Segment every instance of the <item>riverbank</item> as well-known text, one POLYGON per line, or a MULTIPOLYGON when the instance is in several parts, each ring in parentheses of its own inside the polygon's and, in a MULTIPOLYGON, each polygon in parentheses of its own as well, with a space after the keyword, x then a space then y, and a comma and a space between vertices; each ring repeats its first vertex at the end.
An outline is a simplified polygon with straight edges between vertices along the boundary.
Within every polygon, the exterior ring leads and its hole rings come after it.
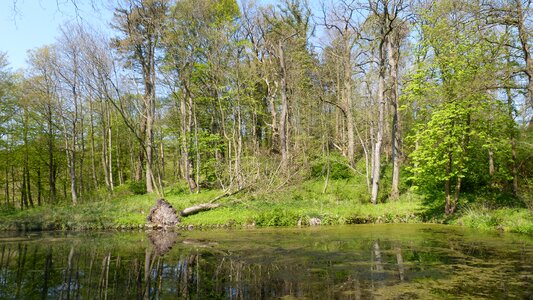
MULTIPOLYGON (((179 228, 247 227, 256 226, 304 226, 318 222, 323 225, 361 224, 376 223, 439 223, 452 224, 486 230, 495 230, 533 234, 533 217, 531 211, 524 207, 504 207, 489 209, 483 206, 464 205, 451 219, 438 214, 430 214, 422 196, 408 191, 397 200, 373 205, 365 201, 365 194, 348 180, 339 180, 330 183, 327 192, 322 193, 322 183, 318 181, 309 181, 282 191, 272 191, 268 193, 244 193, 220 199, 221 208, 199 213, 182 219, 179 228)), ((68 204, 38 207, 25 210, 3 209, 0 213, 0 230, 19 231, 52 230, 101 230, 112 229, 119 230, 144 229, 147 215, 157 198, 156 194, 134 195, 125 187, 119 187, 111 198, 95 201, 85 201, 75 206, 68 204)), ((220 190, 205 190, 198 194, 190 194, 177 187, 167 189, 165 197, 177 210, 197 204, 207 202, 224 193, 220 190)))

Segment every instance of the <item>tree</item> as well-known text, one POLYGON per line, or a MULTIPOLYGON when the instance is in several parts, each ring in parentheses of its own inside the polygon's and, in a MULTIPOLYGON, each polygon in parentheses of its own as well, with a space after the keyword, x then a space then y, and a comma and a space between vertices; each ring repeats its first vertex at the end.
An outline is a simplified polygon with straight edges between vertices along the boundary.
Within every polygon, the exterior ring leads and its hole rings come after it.
POLYGON ((48 171, 49 203, 55 203, 57 200, 57 188, 58 162, 56 150, 57 123, 56 106, 56 91, 57 87, 54 78, 54 72, 50 62, 54 54, 51 47, 44 47, 31 51, 29 54, 30 69, 28 73, 29 77, 26 79, 28 91, 32 93, 34 104, 32 109, 36 115, 37 120, 42 124, 40 130, 44 133, 46 142, 47 160, 46 164, 48 171))
MULTIPOLYGON (((383 0, 368 4, 371 12, 368 21, 375 28, 376 32, 378 75, 377 103, 378 107, 377 130, 375 140, 373 147, 372 166, 372 179, 371 202, 377 205, 379 187, 379 183, 381 175, 381 162, 382 146, 384 137, 386 96, 387 55, 387 49, 389 52, 398 51, 388 44, 394 41, 399 43, 394 36, 394 29, 398 35, 400 21, 398 21, 402 12, 406 8, 405 4, 402 0, 396 1, 383 0)), ((390 73, 393 81, 393 103, 397 104, 396 90, 397 82, 394 82, 396 77, 397 70, 393 69, 390 73)), ((396 69, 397 65, 395 61, 396 53, 389 53, 391 66, 396 69)), ((396 161, 396 168, 394 172, 399 175, 399 165, 396 161)), ((400 140, 396 140, 393 147, 398 146, 400 140)), ((393 191, 394 197, 397 192, 397 185, 393 191)), ((394 124, 393 128, 399 129, 399 124, 394 124)), ((398 176, 394 177, 395 181, 399 180, 398 176)), ((395 151, 395 159, 397 159, 396 155, 398 148, 395 151)), ((396 107, 396 122, 398 116, 396 107)), ((400 138, 397 134, 394 138, 400 138)))
POLYGON ((167 1, 163 0, 126 0, 124 4, 115 10, 115 15, 114 28, 124 35, 122 38, 118 38, 114 40, 116 48, 123 53, 128 56, 131 66, 141 74, 143 89, 143 111, 141 125, 141 131, 145 136, 143 137, 142 144, 144 154, 139 155, 141 163, 145 154, 146 156, 145 172, 146 178, 146 188, 148 192, 153 192, 155 187, 155 181, 153 169, 154 149, 154 129, 156 98, 156 67, 155 62, 156 52, 162 33, 162 25, 167 12, 167 1))
POLYGON ((507 116, 503 107, 488 91, 486 86, 491 86, 495 58, 499 55, 498 51, 491 50, 491 45, 483 41, 483 37, 479 35, 475 23, 464 22, 468 15, 463 9, 446 3, 441 3, 432 7, 432 11, 425 10, 422 14, 423 51, 431 58, 427 64, 420 64, 406 90, 406 96, 412 101, 416 101, 418 106, 416 132, 411 138, 416 142, 416 147, 410 155, 413 165, 412 172, 416 185, 436 196, 444 189, 444 209, 447 216, 453 214, 457 207, 460 193, 466 181, 475 186, 476 180, 475 174, 480 174, 483 166, 488 166, 486 158, 479 161, 478 149, 487 149, 496 139, 500 143, 507 142, 494 129, 484 125, 491 122, 490 116, 507 116))
MULTIPOLYGON (((481 2, 479 7, 481 16, 489 26, 497 24, 505 26, 514 30, 517 37, 517 43, 507 43, 506 45, 518 52, 522 60, 522 66, 517 70, 526 76, 527 82, 526 107, 533 110, 533 59, 530 46, 531 42, 531 22, 526 21, 533 15, 533 2, 530 0, 517 0, 507 1, 491 0, 481 2)), ((532 117, 530 124, 533 120, 532 117)))

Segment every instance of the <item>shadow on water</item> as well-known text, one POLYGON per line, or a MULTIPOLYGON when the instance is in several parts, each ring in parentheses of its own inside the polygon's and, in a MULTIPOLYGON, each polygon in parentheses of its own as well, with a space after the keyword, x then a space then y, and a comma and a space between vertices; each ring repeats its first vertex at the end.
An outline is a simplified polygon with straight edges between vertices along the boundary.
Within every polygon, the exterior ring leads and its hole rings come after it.
POLYGON ((294 229, 267 229, 216 231, 170 232, 161 231, 116 233, 40 234, 42 235, 0 237, 0 299, 245 299, 283 299, 300 298, 329 299, 410 298, 533 298, 533 239, 525 236, 487 234, 453 227, 414 225, 359 225, 355 226, 294 229))

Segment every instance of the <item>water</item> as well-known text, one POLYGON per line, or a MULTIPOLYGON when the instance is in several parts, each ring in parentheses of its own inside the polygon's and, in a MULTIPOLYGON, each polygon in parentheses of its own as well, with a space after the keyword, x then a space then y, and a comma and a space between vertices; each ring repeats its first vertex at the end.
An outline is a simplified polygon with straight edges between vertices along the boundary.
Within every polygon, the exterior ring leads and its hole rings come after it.
POLYGON ((503 299, 508 298, 533 299, 533 237, 473 231, 462 228, 432 225, 357 225, 336 227, 160 232, 34 233, 23 235, 0 235, 0 298, 5 299, 275 299, 412 299, 484 298, 503 299))

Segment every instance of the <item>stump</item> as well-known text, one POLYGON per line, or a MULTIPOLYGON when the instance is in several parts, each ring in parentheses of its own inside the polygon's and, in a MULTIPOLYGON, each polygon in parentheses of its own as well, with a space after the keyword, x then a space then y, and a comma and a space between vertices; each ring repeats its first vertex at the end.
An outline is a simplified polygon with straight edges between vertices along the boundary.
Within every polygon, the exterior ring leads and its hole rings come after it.
POLYGON ((156 204, 150 211, 147 217, 147 221, 159 226, 163 227, 172 226, 179 224, 180 220, 175 209, 174 209, 170 203, 163 199, 159 199, 156 204))

